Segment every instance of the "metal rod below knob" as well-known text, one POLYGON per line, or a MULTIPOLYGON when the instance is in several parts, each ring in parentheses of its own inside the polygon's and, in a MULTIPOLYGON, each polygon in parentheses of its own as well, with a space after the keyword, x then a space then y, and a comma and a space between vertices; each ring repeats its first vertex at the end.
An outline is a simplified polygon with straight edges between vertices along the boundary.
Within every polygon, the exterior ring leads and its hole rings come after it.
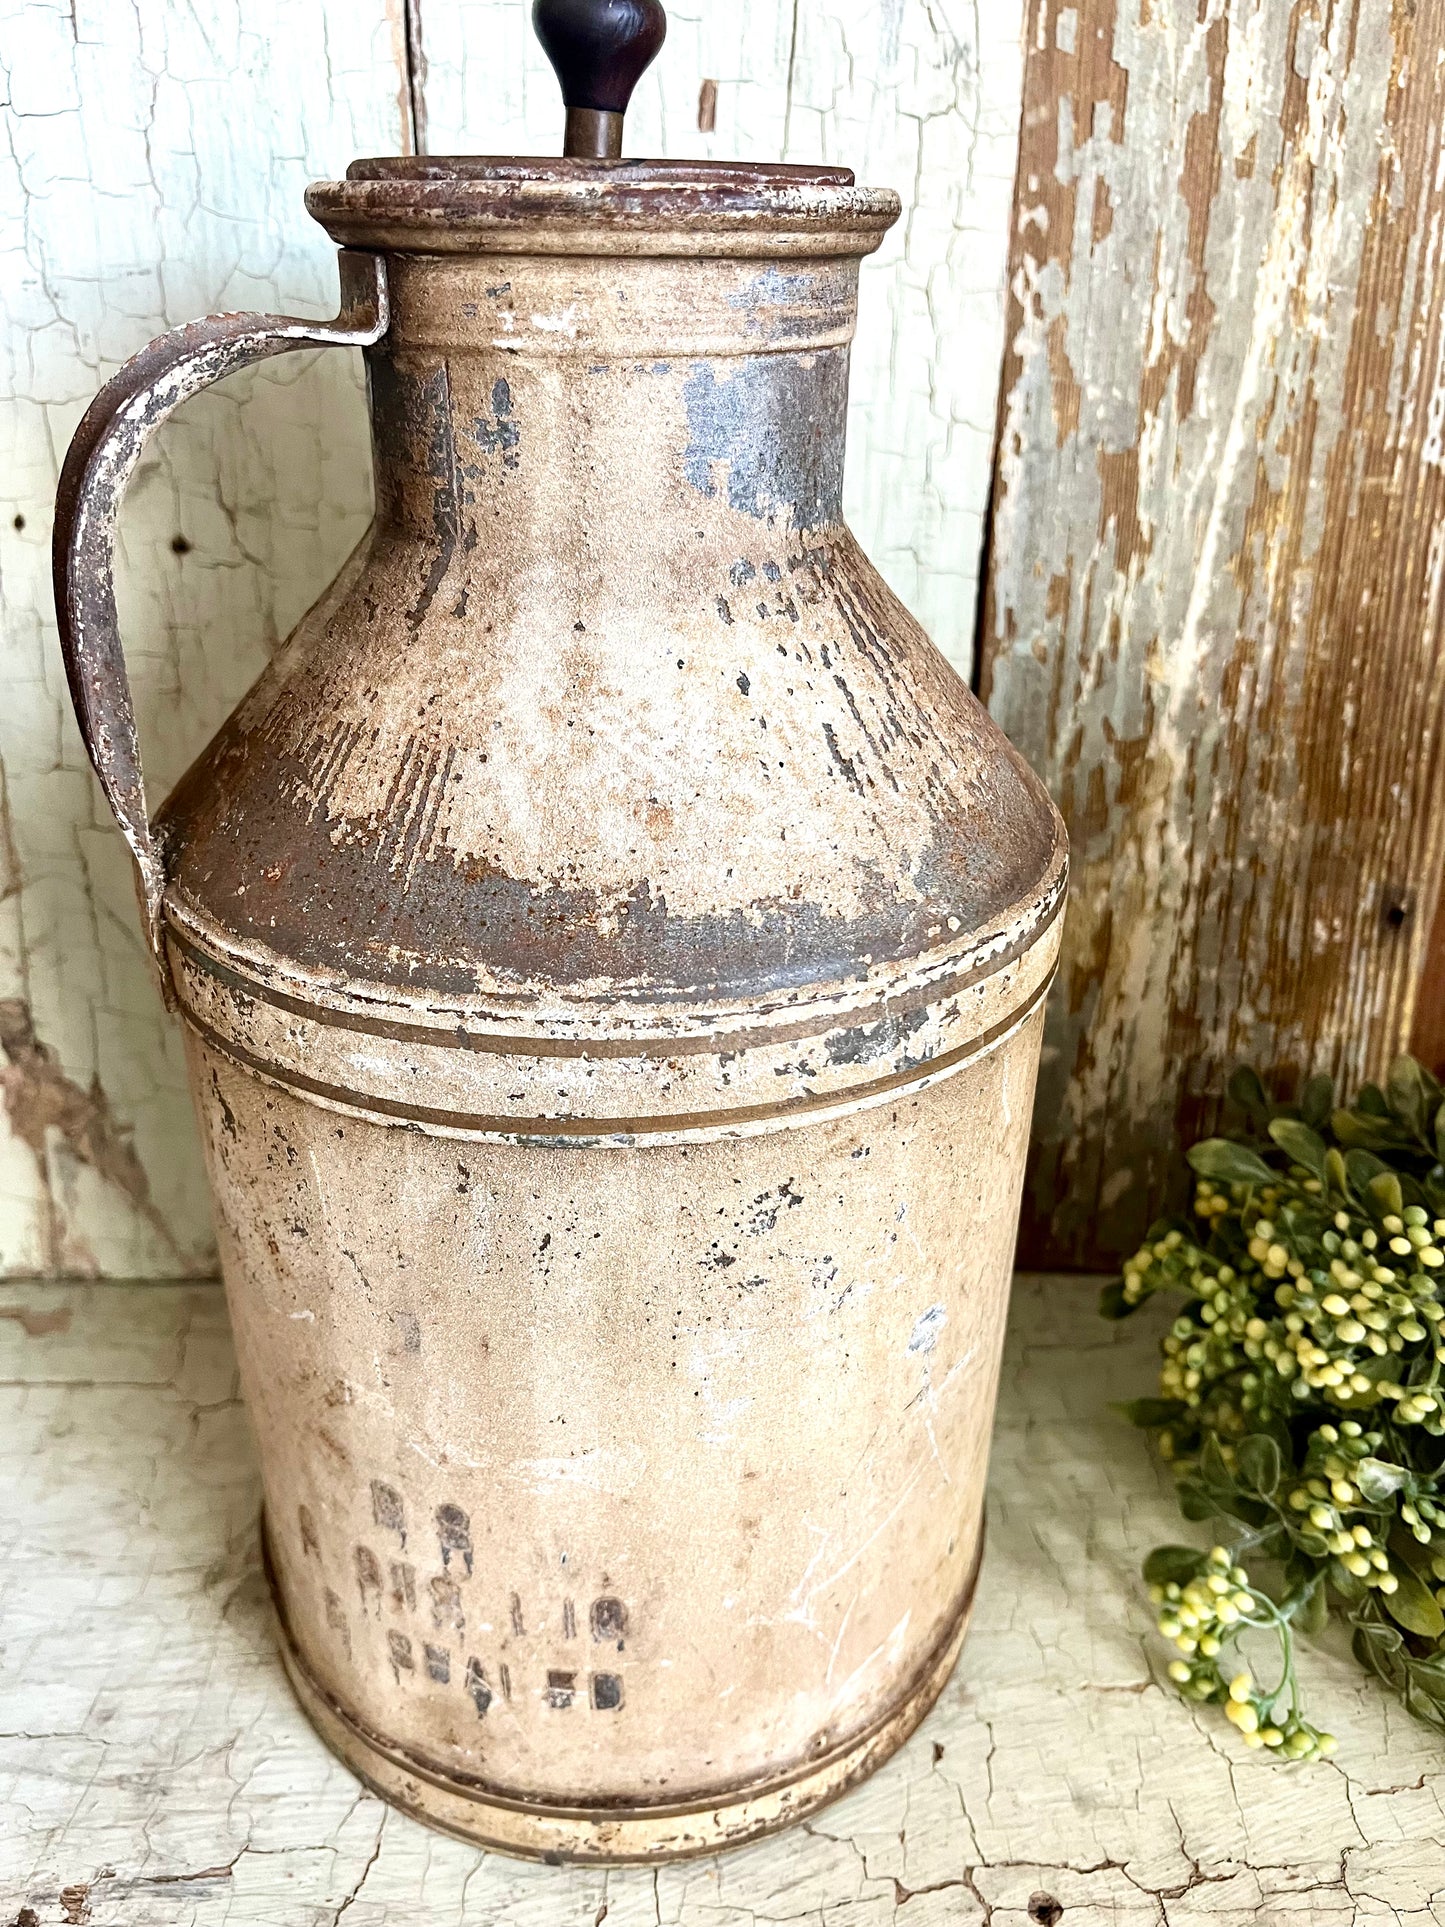
POLYGON ((584 159, 619 159, 622 153, 624 117, 621 113, 584 107, 569 107, 566 112, 563 153, 565 157, 584 159))
POLYGON ((636 83, 660 49, 666 34, 666 15, 662 0, 534 0, 532 18, 537 36, 558 77, 567 111, 563 156, 581 160, 613 160, 621 157, 624 117, 636 83))

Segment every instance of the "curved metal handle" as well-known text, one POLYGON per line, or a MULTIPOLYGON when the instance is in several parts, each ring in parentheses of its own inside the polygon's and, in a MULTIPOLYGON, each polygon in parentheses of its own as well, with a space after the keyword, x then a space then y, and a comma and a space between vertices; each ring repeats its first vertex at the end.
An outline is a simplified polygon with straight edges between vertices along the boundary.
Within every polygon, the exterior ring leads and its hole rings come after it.
POLYGON ((90 761, 135 861, 149 947, 158 964, 168 1003, 172 997, 160 926, 165 864, 148 816, 132 699, 118 629, 113 573, 117 515, 123 491, 151 432, 189 397, 246 364, 313 345, 371 346, 382 339, 390 323, 384 265, 379 255, 344 249, 340 256, 341 298, 337 320, 322 322, 272 315, 222 315, 186 325, 157 338, 130 360, 96 396, 74 434, 63 466, 57 493, 52 549, 54 590, 61 647, 74 708, 90 761))

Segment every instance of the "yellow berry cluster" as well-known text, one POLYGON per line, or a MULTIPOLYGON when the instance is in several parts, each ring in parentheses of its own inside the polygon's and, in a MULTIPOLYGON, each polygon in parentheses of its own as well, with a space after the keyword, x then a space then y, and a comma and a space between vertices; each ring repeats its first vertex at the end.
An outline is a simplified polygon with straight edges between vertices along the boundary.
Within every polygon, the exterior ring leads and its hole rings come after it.
MULTIPOLYGON (((1174 1287, 1191 1293, 1197 1302, 1176 1320, 1163 1345, 1160 1393, 1198 1409, 1217 1382, 1241 1367, 1237 1390, 1241 1413, 1284 1409, 1317 1393, 1339 1407, 1392 1402, 1396 1421, 1445 1436, 1445 1315, 1436 1275, 1444 1264, 1445 1217, 1430 1221, 1420 1206, 1383 1218, 1384 1246, 1377 1229, 1341 1208, 1321 1235, 1311 1234, 1310 1267, 1294 1247, 1305 1241, 1267 1215, 1253 1217, 1239 1268, 1192 1243, 1176 1227, 1140 1249, 1124 1266, 1123 1298, 1130 1306, 1159 1288, 1174 1287), (1424 1376, 1412 1368, 1424 1356, 1430 1365, 1424 1376)), ((1200 1179, 1195 1198, 1195 1213, 1213 1220, 1239 1208, 1241 1185, 1224 1189, 1200 1179)), ((1280 1201, 1279 1189, 1266 1186, 1257 1196, 1266 1213, 1280 1201)), ((1302 1179, 1299 1189, 1319 1194, 1318 1180, 1302 1179)))
POLYGON ((1278 1750, 1283 1757, 1301 1761, 1333 1753, 1336 1739, 1305 1721, 1294 1706, 1292 1672, 1286 1668, 1291 1704, 1287 1712, 1278 1711, 1287 1681, 1270 1693, 1260 1692, 1247 1669, 1225 1680, 1218 1663, 1225 1643, 1250 1626, 1264 1627, 1280 1619, 1270 1600, 1250 1587, 1247 1571, 1233 1562, 1227 1548, 1214 1546, 1192 1580, 1150 1587, 1150 1596, 1158 1610, 1159 1631, 1172 1641, 1182 1656, 1169 1664, 1168 1673, 1186 1699, 1223 1704, 1225 1715, 1240 1732, 1247 1747, 1278 1750))
POLYGON ((1168 1672, 1186 1698, 1219 1704, 1248 1743, 1290 1758, 1314 1758, 1334 1745, 1299 1716, 1294 1668, 1295 1634, 1340 1608, 1353 1626, 1355 1656, 1400 1694, 1412 1711, 1445 1731, 1445 1088, 1419 1066, 1401 1059, 1382 1088, 1366 1087, 1355 1110, 1337 1110, 1327 1079, 1310 1079, 1294 1108, 1272 1107, 1253 1072, 1231 1082, 1231 1097, 1252 1120, 1253 1140, 1212 1138, 1192 1147, 1193 1214, 1156 1228, 1104 1294, 1103 1312, 1118 1318, 1161 1291, 1178 1291, 1183 1303, 1163 1339, 1158 1397, 1135 1400, 1126 1409, 1176 1467, 1185 1516, 1235 1518, 1241 1530, 1233 1551, 1159 1547, 1145 1566, 1162 1633, 1174 1643, 1168 1672), (1273 1631, 1281 1648, 1282 1678, 1272 1693, 1259 1690, 1233 1642, 1273 1631), (1283 1570, 1283 1585, 1274 1598, 1249 1583, 1245 1563, 1254 1552, 1283 1570))

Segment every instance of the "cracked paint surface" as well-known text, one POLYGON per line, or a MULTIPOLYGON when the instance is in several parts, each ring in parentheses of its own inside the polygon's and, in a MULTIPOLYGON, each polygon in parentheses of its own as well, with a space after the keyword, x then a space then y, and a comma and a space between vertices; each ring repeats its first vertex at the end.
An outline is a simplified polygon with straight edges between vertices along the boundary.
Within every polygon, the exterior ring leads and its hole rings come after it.
MULTIPOLYGON (((0 699, 0 998, 18 1000, 58 1077, 99 1101, 146 1188, 126 1188, 51 1127, 34 1144, 0 1120, 0 1275, 186 1276, 212 1268, 211 1226, 177 1034, 152 991, 125 854, 98 797, 70 715, 49 612, 50 509, 60 457, 86 402, 118 365, 161 329, 225 308, 334 313, 334 253, 300 204, 308 180, 339 176, 352 156, 410 151, 554 152, 561 123, 556 87, 518 0, 309 0, 301 9, 213 0, 0 0, 0 699)), ((994 422, 1019 93, 1019 0, 986 9, 971 0, 749 0, 737 7, 672 7, 667 56, 646 77, 629 120, 635 152, 849 163, 867 184, 899 189, 906 214, 873 262, 854 359, 846 506, 864 546, 955 663, 967 671, 994 422), (697 129, 702 80, 713 80, 714 132, 697 129)), ((335 353, 278 362, 196 398, 154 439, 122 512, 118 594, 153 804, 164 796, 353 546, 371 510, 366 421, 353 358, 335 353)))
POLYGON ((1145 1549, 1188 1534, 1141 1438, 1108 1405, 1147 1378, 1156 1335, 1148 1312, 1120 1327, 1100 1324, 1091 1283, 1023 1278, 1017 1284, 992 1474, 990 1542, 971 1636, 940 1705, 901 1753, 867 1783, 802 1827, 735 1854, 652 1869, 552 1869, 504 1860, 428 1832, 370 1796, 322 1749, 290 1697, 274 1653, 254 1543, 258 1483, 219 1288, 204 1286, 0 1286, 0 1427, 13 1446, 0 1472, 0 1564, 12 1577, 0 1599, 0 1919, 47 1927, 90 1920, 94 1927, 376 1927, 416 1918, 441 1927, 709 1927, 1151 1927, 1427 1927, 1445 1918, 1445 1774, 1436 1740, 1363 1675, 1333 1633, 1301 1658, 1313 1708, 1342 1742, 1333 1762, 1296 1770, 1244 1750, 1215 1714, 1187 1709, 1163 1680, 1166 1655, 1135 1575, 1145 1549))
MULTIPOLYGON (((0 1272, 173 1276, 209 1272, 214 1263, 209 1215, 177 1030, 163 1015, 143 952, 127 857, 101 803, 74 725, 53 631, 49 558, 51 510, 60 456, 95 389, 156 332, 214 310, 335 311, 333 253, 300 204, 304 184, 362 152, 398 146, 397 104, 380 80, 392 57, 382 1, 316 0, 305 8, 95 0, 0 0, 0 701, 0 998, 24 1008, 32 1042, 6 1057, 6 1099, 23 1090, 26 1067, 93 1099, 108 1126, 110 1155, 96 1159, 61 1117, 0 1127, 0 1272)), ((122 514, 118 593, 153 800, 171 787, 353 544, 370 511, 367 439, 357 368, 338 353, 239 378, 195 402, 151 444, 122 514)))

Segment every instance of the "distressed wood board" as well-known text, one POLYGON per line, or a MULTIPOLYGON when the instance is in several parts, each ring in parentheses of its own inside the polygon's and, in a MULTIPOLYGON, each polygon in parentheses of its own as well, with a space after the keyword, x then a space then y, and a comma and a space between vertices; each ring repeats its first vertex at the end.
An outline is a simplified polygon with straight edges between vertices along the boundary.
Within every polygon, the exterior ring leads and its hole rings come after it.
POLYGON ((1017 1284, 992 1475, 989 1548, 970 1641, 940 1704, 903 1751, 872 1779, 807 1825, 735 1854, 651 1870, 547 1869, 477 1852, 385 1808, 326 1753, 291 1700, 272 1643, 256 1547, 258 1483, 219 1289, 210 1285, 0 1285, 0 1568, 0 1921, 59 1927, 372 1927, 403 1921, 505 1927, 1020 1927, 1062 1920, 1066 1927, 1367 1927, 1445 1922, 1445 1769, 1438 1738, 1411 1720, 1330 1640, 1302 1658, 1312 1708, 1341 1738, 1334 1762, 1297 1768, 1246 1752, 1218 1714, 1187 1709, 1162 1682, 1166 1658, 1136 1574, 1148 1546, 1189 1535, 1142 1440, 1106 1403, 1148 1385, 1158 1317, 1104 1326, 1089 1282, 1027 1277, 1017 1284))
POLYGON ((1244 1059, 1283 1079, 1322 1069, 1351 1082, 1380 1072, 1420 1022, 1440 1024, 1418 999, 1445 848, 1441 570, 1445 557, 1445 276, 1441 276, 1445 10, 1438 0, 1029 0, 1024 108, 981 679, 994 713, 1050 784, 1071 829, 1074 878, 1064 956, 1046 1043, 1023 1250, 1036 1261, 1106 1262, 1134 1246, 1166 1194, 1181 1140, 1211 1128, 1228 1070, 1244 1059))
MULTIPOLYGON (((0 478, 0 1275, 189 1276, 213 1268, 211 1228, 179 1047, 149 980, 123 848, 99 800, 70 715, 49 604, 50 503, 64 446, 89 397, 122 360, 162 329, 224 307, 334 313, 334 254, 300 202, 307 181, 338 174, 354 155, 415 149, 556 152, 561 114, 556 85, 530 33, 524 0, 177 0, 0 0, 0 478)), ((906 215, 868 272, 853 391, 847 503, 865 545, 960 667, 968 670, 1003 333, 1003 296, 1019 102, 1021 0, 983 9, 955 0, 749 0, 736 7, 673 6, 668 50, 641 88, 632 119, 634 151, 850 162, 869 183, 899 189, 906 215)), ((371 510, 367 434, 357 358, 336 352, 287 358, 192 401, 159 434, 131 489, 122 524, 119 596, 153 799, 185 768, 355 542, 371 510)))

